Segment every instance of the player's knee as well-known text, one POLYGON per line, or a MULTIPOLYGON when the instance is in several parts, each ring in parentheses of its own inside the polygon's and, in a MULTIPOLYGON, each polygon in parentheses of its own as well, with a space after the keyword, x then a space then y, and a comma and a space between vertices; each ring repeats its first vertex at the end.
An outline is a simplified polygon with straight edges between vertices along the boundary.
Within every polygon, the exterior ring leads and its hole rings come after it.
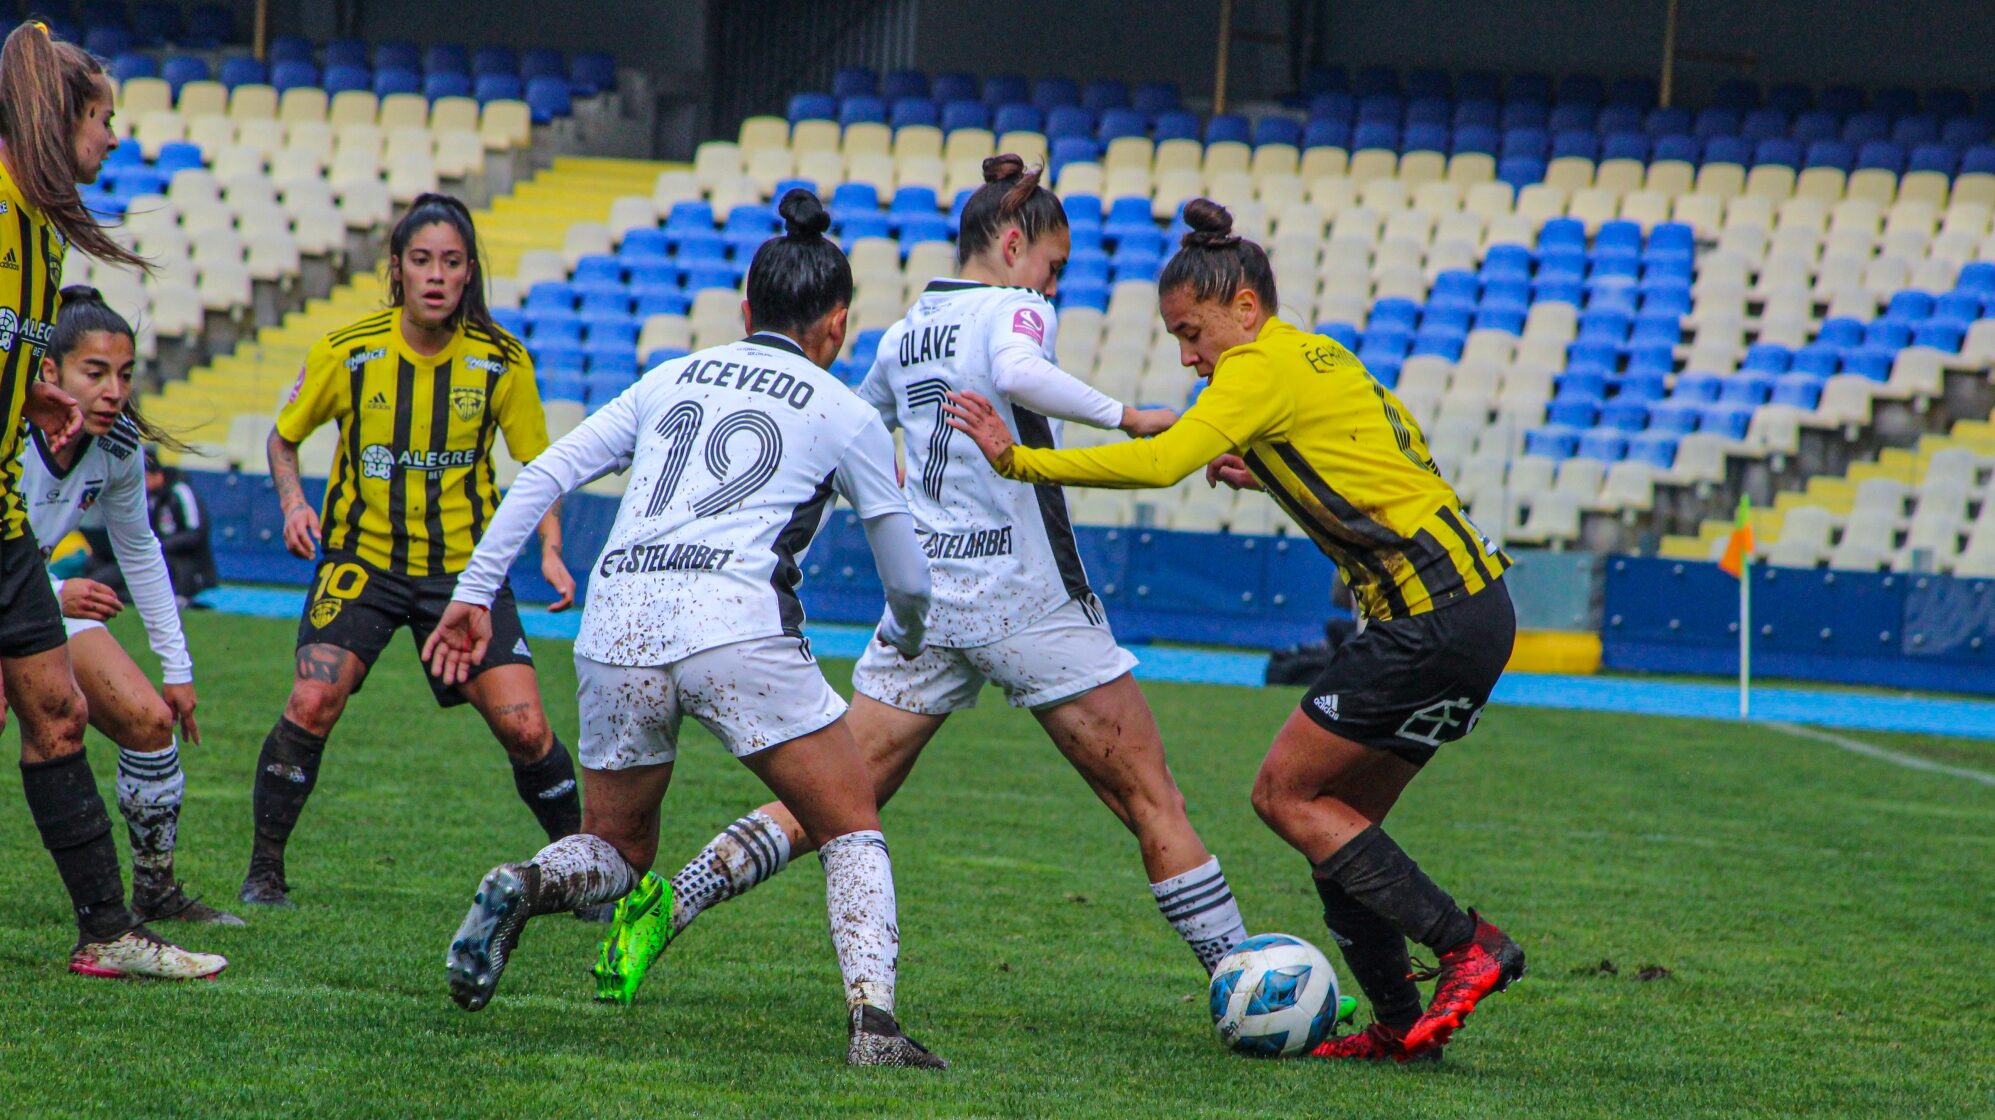
POLYGON ((285 709, 285 719, 313 734, 322 737, 329 734, 342 712, 347 696, 345 690, 316 682, 298 681, 294 685, 285 709))
POLYGON ((1250 797, 1254 810, 1264 823, 1278 830, 1288 808, 1288 799, 1285 794, 1285 787, 1270 770, 1263 768, 1257 775, 1250 797))
POLYGON ((163 750, 172 744, 175 731, 175 723, 172 709, 155 695, 139 715, 129 734, 134 741, 128 744, 120 743, 122 747, 149 752, 163 750))
POLYGON ((66 756, 83 750, 83 735, 89 718, 85 699, 75 684, 71 682, 33 698, 17 712, 22 724, 23 758, 52 759, 66 756))
POLYGON ((543 712, 535 707, 529 711, 507 716, 496 721, 494 729, 498 741, 511 759, 521 764, 538 761, 552 745, 552 734, 543 712))
POLYGON ((657 844, 655 827, 646 828, 643 823, 605 814, 591 815, 585 806, 582 832, 601 838, 615 848, 639 875, 648 872, 655 863, 657 844))

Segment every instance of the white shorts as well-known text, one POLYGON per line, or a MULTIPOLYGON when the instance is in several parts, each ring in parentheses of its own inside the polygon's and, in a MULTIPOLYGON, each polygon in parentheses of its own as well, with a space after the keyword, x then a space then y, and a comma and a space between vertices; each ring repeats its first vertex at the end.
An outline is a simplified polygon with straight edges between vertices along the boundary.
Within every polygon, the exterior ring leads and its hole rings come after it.
POLYGON ((1098 601, 1091 597, 1071 600, 1022 630, 990 644, 971 648, 928 647, 911 662, 876 640, 870 643, 854 669, 854 690, 887 705, 917 714, 940 715, 973 707, 985 681, 999 685, 1014 708, 1041 708, 1067 701, 1122 676, 1138 664, 1137 658, 1117 644, 1098 601))
POLYGON ((780 636, 739 642, 704 650, 662 667, 613 666, 576 655, 580 720, 578 752, 583 767, 593 770, 617 770, 673 762, 682 718, 689 715, 711 731, 732 754, 741 758, 819 730, 838 720, 848 706, 829 686, 805 643, 795 638, 780 636))
POLYGON ((102 621, 91 619, 75 618, 64 616, 63 620, 66 638, 73 638, 79 634, 94 629, 105 629, 105 625, 102 621))

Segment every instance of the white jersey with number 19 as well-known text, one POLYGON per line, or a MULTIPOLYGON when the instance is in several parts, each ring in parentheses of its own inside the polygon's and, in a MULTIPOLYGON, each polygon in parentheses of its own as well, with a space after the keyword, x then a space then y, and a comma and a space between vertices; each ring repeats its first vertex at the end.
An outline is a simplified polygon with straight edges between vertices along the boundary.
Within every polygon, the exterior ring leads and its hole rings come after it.
POLYGON ((952 279, 932 280, 905 316, 883 335, 874 367, 858 391, 892 426, 904 430, 908 502, 930 564, 933 584, 928 633, 929 644, 959 649, 987 645, 1018 633, 1071 600, 1094 604, 1061 488, 1012 482, 991 470, 972 440, 948 426, 941 408, 946 392, 970 390, 990 399, 1022 445, 1056 447, 1062 423, 1017 403, 999 387, 995 374, 1010 347, 1051 362, 1057 321, 1051 304, 1035 291, 952 279))
MULTIPOLYGON (((661 364, 555 444, 543 457, 557 474, 585 479, 629 468, 629 482, 605 545, 593 568, 575 652, 585 659, 617 666, 663 666, 707 649, 758 638, 802 635, 804 613, 796 592, 801 560, 838 493, 866 520, 906 509, 894 472, 892 442, 874 411, 782 335, 764 333, 661 364)), ((454 599, 488 603, 533 521, 510 516, 504 505, 458 582, 454 599)))

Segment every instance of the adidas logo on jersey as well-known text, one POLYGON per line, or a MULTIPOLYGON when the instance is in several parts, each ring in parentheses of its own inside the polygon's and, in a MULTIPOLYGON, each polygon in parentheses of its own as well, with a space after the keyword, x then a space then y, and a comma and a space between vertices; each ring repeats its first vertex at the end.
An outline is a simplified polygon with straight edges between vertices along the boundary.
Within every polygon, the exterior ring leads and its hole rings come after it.
POLYGON ((1314 701, 1315 706, 1325 714, 1329 719, 1334 721, 1340 719, 1339 704, 1339 694, 1328 694, 1322 696, 1318 696, 1314 701))
POLYGON ((19 270, 19 265, 16 250, 10 247, 6 250, 4 257, 0 257, 0 269, 19 270))
POLYGON ((384 391, 378 391, 365 403, 365 408, 372 410, 385 410, 391 408, 392 406, 384 391))

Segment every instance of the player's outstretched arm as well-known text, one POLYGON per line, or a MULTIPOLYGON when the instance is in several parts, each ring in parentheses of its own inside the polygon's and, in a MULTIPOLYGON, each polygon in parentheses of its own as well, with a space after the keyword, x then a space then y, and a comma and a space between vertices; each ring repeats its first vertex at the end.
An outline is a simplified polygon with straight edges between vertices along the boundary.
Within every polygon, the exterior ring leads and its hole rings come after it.
POLYGON ((1000 332, 993 343, 991 371, 994 385, 1014 401, 1044 415, 1106 429, 1115 427, 1136 438, 1153 436, 1169 428, 1179 416, 1173 409, 1129 407, 1083 382, 1044 357, 1033 341, 1014 334, 1000 332))
POLYGON ((51 451, 65 446, 82 428, 82 412, 76 400, 50 382, 37 380, 30 383, 23 409, 26 419, 44 432, 51 451))
POLYGON ((1018 447, 990 401, 973 392, 950 393, 943 406, 950 425, 970 435, 996 470, 1007 478, 1040 484, 1081 485, 1109 488, 1160 488, 1172 486, 1221 455, 1235 451, 1231 441, 1208 424, 1191 419, 1179 422, 1155 438, 1102 447, 1058 450, 1018 447))
POLYGON ((897 478, 892 440, 883 424, 867 423, 847 447, 833 478, 838 491, 859 515, 886 595, 887 609, 879 629, 879 638, 910 660, 919 654, 925 637, 925 618, 931 595, 930 572, 897 478))
POLYGON ((452 602, 424 644, 421 656, 434 676, 447 685, 460 685, 470 678, 472 669, 481 663, 489 645, 492 631, 488 609, 461 602, 452 602))
POLYGON ((284 515, 283 539, 288 551, 300 558, 309 560, 315 557, 321 536, 321 527, 318 515, 304 496, 300 477, 298 443, 285 438, 274 426, 266 442, 267 456, 273 485, 284 515))

